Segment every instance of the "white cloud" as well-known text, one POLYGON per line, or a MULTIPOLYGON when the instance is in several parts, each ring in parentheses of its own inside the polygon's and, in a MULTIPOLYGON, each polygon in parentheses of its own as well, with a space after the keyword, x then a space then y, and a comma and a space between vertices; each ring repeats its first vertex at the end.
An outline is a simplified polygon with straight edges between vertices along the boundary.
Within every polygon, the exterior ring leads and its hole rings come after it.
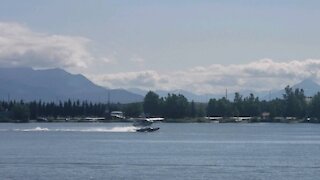
POLYGON ((100 84, 101 84, 108 87, 127 88, 134 84, 136 86, 134 87, 139 87, 150 88, 157 87, 157 82, 162 80, 159 79, 162 78, 157 72, 153 71, 142 71, 138 72, 126 72, 114 74, 102 75, 94 75, 90 77, 93 79, 100 84))
MULTIPOLYGON (((283 88, 286 85, 295 83, 306 78, 313 77, 320 82, 320 60, 316 59, 299 60, 294 60, 286 62, 279 62, 269 59, 264 59, 245 64, 234 64, 228 65, 214 64, 205 67, 201 66, 173 72, 161 72, 153 70, 146 70, 134 72, 125 72, 99 75, 93 74, 89 76, 92 80, 101 85, 113 88, 125 88, 136 87, 144 89, 162 89, 167 90, 182 89, 199 93, 223 93, 227 87, 231 91, 237 91, 245 89, 255 90, 257 91, 283 88)), ((86 72, 97 73, 98 68, 105 70, 106 64, 117 64, 118 62, 114 56, 110 55, 106 58, 93 56, 88 49, 89 39, 82 37, 57 35, 35 32, 23 25, 15 23, 8 23, 0 22, 0 66, 30 66, 36 68, 45 68, 58 67, 66 69, 75 69, 78 74, 82 68, 87 68, 86 72)), ((141 67, 138 69, 144 69, 145 59, 135 56, 128 61, 141 67)))
POLYGON ((15 23, 8 23, 0 22, 0 66, 30 66, 36 68, 48 68, 52 67, 71 68, 86 68, 94 59, 86 47, 90 41, 89 39, 82 37, 53 35, 31 31, 28 27, 15 23))
POLYGON ((299 61, 295 60, 287 62, 277 62, 270 59, 264 59, 246 64, 233 64, 229 65, 213 64, 211 66, 205 67, 200 66, 180 71, 172 72, 143 71, 135 72, 125 72, 112 74, 108 74, 90 77, 99 84, 116 88, 125 88, 136 87, 144 89, 164 89, 168 90, 181 89, 187 90, 199 93, 223 93, 227 87, 231 91, 236 91, 248 89, 258 91, 284 88, 287 84, 291 85, 306 78, 312 77, 320 81, 320 60, 314 59, 310 59, 299 61))

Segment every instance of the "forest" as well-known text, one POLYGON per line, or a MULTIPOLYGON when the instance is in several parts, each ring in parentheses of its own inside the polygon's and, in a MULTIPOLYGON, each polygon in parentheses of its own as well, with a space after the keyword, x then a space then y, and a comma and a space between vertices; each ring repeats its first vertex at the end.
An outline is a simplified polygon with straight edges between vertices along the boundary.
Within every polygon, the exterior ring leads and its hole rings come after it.
POLYGON ((240 93, 235 93, 233 101, 224 97, 217 99, 209 99, 208 103, 199 103, 192 101, 188 101, 187 98, 180 94, 169 94, 165 97, 161 97, 154 92, 149 91, 144 98, 143 102, 132 103, 128 104, 110 103, 95 103, 84 101, 73 101, 69 100, 64 102, 50 102, 34 101, 30 102, 18 101, 0 101, 0 121, 21 120, 26 121, 36 119, 40 117, 49 117, 53 118, 66 117, 105 117, 107 120, 111 111, 123 111, 126 117, 137 117, 142 115, 148 117, 163 117, 169 119, 173 119, 196 118, 208 116, 229 117, 241 117, 245 116, 254 117, 260 117, 262 113, 268 113, 270 119, 277 117, 282 117, 309 118, 320 119, 320 92, 312 97, 306 97, 303 89, 293 89, 287 85, 282 98, 279 98, 268 101, 264 100, 260 100, 252 94, 247 97, 243 97, 240 93))

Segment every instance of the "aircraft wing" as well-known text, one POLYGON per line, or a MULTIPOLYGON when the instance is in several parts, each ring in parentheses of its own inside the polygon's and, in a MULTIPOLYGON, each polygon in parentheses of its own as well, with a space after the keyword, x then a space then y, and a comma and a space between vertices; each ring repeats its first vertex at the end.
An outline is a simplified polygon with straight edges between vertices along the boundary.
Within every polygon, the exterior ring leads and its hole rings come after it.
POLYGON ((162 121, 165 119, 163 118, 146 118, 146 121, 153 122, 158 121, 162 121))
POLYGON ((153 123, 157 121, 161 121, 165 119, 163 118, 133 118, 130 120, 134 121, 133 125, 136 126, 151 126, 152 124, 153 123))

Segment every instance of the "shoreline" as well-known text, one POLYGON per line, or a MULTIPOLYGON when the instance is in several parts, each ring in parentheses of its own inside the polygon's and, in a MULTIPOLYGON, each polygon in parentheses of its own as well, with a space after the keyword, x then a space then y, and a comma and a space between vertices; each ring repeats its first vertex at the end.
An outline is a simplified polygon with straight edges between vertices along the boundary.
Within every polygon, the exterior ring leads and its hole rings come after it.
MULTIPOLYGON (((166 119, 161 123, 217 123, 215 124, 224 123, 244 124, 247 123, 285 123, 289 124, 304 123, 320 123, 320 121, 316 119, 300 119, 288 120, 284 119, 278 120, 280 119, 253 119, 249 120, 237 121, 235 119, 231 118, 226 118, 218 120, 211 120, 204 118, 185 118, 181 119, 166 119)), ((0 123, 132 123, 133 121, 125 119, 126 120, 114 120, 116 119, 100 120, 93 121, 82 119, 77 119, 79 118, 72 119, 72 118, 67 120, 63 119, 59 119, 37 120, 10 120, 8 119, 4 120, 0 120, 0 123)))

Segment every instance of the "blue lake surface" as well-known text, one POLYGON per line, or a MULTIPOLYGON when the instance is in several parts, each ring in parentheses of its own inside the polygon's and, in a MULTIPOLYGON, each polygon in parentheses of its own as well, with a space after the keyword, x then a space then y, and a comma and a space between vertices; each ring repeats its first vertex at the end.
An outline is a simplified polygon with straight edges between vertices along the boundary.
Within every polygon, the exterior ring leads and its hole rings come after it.
POLYGON ((217 179, 230 180, 237 179, 250 180, 263 179, 267 180, 274 179, 288 179, 293 180, 308 179, 312 180, 320 178, 320 124, 243 124, 177 123, 160 123, 155 125, 161 127, 159 131, 151 133, 136 133, 131 125, 126 123, 43 123, 11 124, 1 123, 0 128, 0 179, 113 179, 217 179))

